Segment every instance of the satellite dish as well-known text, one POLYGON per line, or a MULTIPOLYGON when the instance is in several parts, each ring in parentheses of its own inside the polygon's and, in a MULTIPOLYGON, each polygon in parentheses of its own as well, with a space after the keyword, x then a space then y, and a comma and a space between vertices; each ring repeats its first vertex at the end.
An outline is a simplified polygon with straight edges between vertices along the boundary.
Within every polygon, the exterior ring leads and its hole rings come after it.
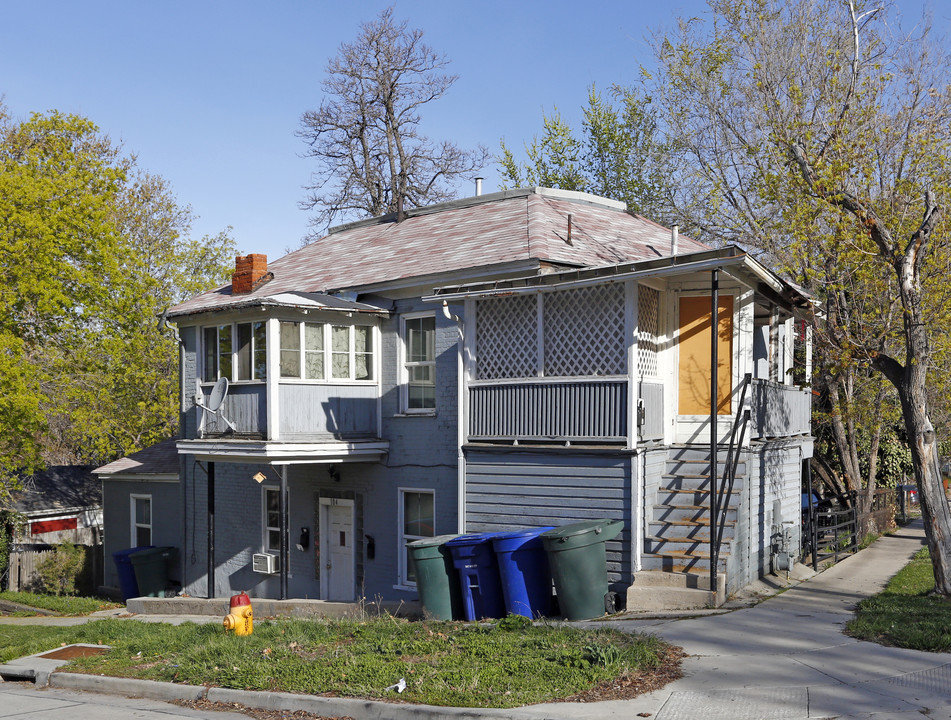
POLYGON ((208 409, 213 412, 217 412, 227 395, 229 384, 227 377, 221 377, 215 384, 208 400, 208 409))
POLYGON ((208 399, 207 404, 202 403, 203 397, 203 393, 200 381, 196 380, 196 390, 195 405, 221 418, 228 426, 232 432, 236 432, 236 426, 226 417, 219 411, 227 396, 229 385, 228 377, 221 377, 215 384, 208 399))

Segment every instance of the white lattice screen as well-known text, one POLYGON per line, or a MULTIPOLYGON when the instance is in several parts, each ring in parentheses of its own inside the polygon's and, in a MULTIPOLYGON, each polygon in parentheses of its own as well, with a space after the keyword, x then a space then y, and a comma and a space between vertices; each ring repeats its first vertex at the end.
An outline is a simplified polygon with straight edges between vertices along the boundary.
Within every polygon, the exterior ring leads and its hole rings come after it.
POLYGON ((476 378, 481 379, 498 379, 536 377, 537 372, 538 338, 536 300, 534 294, 501 298, 481 299, 477 304, 476 323, 476 378))
POLYGON ((626 372, 626 357, 624 337, 624 285, 615 283, 564 290, 543 295, 544 375, 557 377, 622 375, 626 372))
POLYGON ((658 343, 657 338, 659 331, 659 291, 643 285, 639 285, 638 294, 638 322, 639 326, 638 347, 638 359, 639 373, 641 377, 658 377, 658 343))
POLYGON ((538 377, 539 336, 544 337, 543 375, 550 377, 606 376, 626 374, 626 351, 624 339, 624 289, 622 284, 606 284, 546 293, 541 299, 536 295, 520 295, 479 300, 477 304, 476 325, 476 378, 482 380, 538 377), (538 302, 542 303, 542 329, 538 328, 538 302))

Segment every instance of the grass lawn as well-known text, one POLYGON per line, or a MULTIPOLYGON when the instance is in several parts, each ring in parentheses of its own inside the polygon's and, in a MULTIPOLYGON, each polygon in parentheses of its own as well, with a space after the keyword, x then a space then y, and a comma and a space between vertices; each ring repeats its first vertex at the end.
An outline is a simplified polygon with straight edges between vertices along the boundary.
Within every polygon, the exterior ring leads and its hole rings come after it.
POLYGON ((73 661, 72 671, 231 688, 394 700, 435 705, 503 708, 567 698, 602 688, 600 696, 613 694, 605 688, 628 687, 628 697, 678 677, 679 652, 654 637, 633 635, 608 629, 582 630, 541 623, 534 625, 513 616, 491 626, 435 621, 411 622, 386 616, 367 620, 310 620, 284 619, 256 621, 252 636, 239 637, 226 633, 218 624, 177 626, 108 619, 68 628, 0 626, 0 662, 73 642, 110 644, 114 650, 101 656, 73 661), (401 695, 384 689, 405 677, 406 689, 401 695), (663 679, 659 684, 649 681, 653 672, 663 679))
MULTIPOLYGON (((73 616, 88 615, 96 611, 119 607, 123 605, 111 601, 92 597, 82 597, 45 595, 23 592, 0 591, 0 601, 7 601, 56 613, 60 615, 73 616)), ((16 615, 30 614, 17 612, 16 615)))
POLYGON ((881 593, 862 601, 857 609, 855 618, 847 624, 846 632, 853 637, 892 646, 937 652, 951 652, 951 602, 942 596, 929 594, 934 588, 935 583, 930 557, 926 548, 916 554, 912 561, 895 576, 881 593))

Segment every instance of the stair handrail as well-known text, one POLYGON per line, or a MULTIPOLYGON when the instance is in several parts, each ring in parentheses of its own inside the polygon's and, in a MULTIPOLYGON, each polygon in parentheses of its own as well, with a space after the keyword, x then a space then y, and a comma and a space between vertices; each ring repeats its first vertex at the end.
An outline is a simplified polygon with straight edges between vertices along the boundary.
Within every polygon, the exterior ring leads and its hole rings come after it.
POLYGON ((724 471, 718 489, 716 485, 717 473, 717 456, 711 457, 710 481, 712 494, 719 496, 719 500, 711 496, 711 510, 710 541, 711 545, 710 562, 710 572, 711 592, 717 592, 717 571, 720 551, 726 518, 726 512, 721 512, 728 504, 733 492, 741 448, 745 439, 746 429, 751 418, 751 411, 746 405, 746 395, 752 379, 752 373, 746 373, 742 381, 737 412, 732 427, 724 471))

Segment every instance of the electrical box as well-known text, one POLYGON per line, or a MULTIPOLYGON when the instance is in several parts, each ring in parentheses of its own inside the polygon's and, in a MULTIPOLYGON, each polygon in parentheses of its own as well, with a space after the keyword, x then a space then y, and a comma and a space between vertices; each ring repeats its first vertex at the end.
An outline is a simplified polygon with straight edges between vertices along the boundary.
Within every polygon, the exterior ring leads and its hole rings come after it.
POLYGON ((252 571, 264 574, 275 574, 279 572, 279 556, 266 553, 255 553, 252 557, 252 571))

